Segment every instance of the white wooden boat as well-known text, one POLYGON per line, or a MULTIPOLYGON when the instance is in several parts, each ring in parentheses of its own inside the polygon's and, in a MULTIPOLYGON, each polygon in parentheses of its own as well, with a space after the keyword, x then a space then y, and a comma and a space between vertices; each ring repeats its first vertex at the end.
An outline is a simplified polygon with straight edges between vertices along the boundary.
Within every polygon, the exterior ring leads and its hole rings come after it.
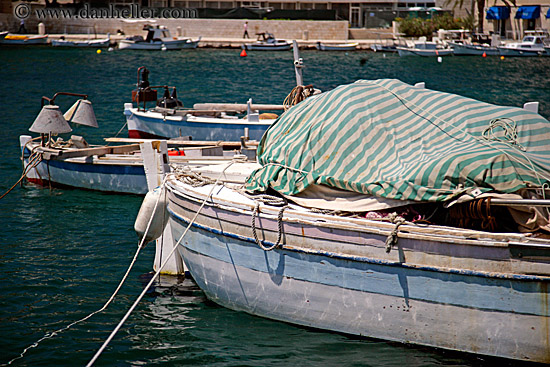
POLYGON ((8 45, 44 45, 48 43, 48 35, 25 35, 8 34, 4 38, 0 38, 0 43, 8 45))
POLYGON ((85 48, 87 47, 98 48, 109 47, 110 43, 110 35, 107 35, 107 37, 102 39, 75 40, 68 40, 63 37, 59 39, 51 39, 51 45, 55 47, 81 47, 85 48))
MULTIPOLYGON (((142 139, 137 140, 109 138, 105 139, 111 144, 116 142, 116 145, 94 145, 88 146, 81 137, 74 136, 67 142, 56 142, 52 145, 42 145, 40 140, 33 139, 27 135, 22 135, 20 139, 23 165, 26 169, 26 180, 31 183, 48 187, 73 188, 116 193, 145 195, 148 189, 142 154, 143 144, 147 142, 150 146, 153 141, 142 139)), ((164 171, 170 171, 169 163, 173 166, 181 165, 196 167, 231 161, 235 155, 245 151, 240 142, 164 141, 164 156, 159 160, 164 166, 164 171)), ((254 147, 258 142, 248 141, 246 145, 254 147)), ((250 151, 248 156, 254 159, 254 152, 250 151)), ((160 142, 156 140, 155 146, 159 149, 160 142)), ((157 182, 153 187, 158 186, 161 182, 157 182)))
POLYGON ((285 40, 281 40, 274 38, 273 34, 266 32, 256 34, 258 37, 256 42, 249 44, 245 44, 244 47, 248 50, 274 51, 283 51, 290 50, 291 47, 291 43, 285 40))
POLYGON ((542 56, 546 54, 545 47, 547 38, 545 36, 535 35, 528 35, 523 38, 521 42, 516 42, 503 45, 498 47, 499 54, 502 56, 514 56, 521 57, 538 56, 542 56))
POLYGON ((133 100, 137 103, 124 103, 124 114, 127 120, 128 136, 132 138, 163 139, 190 136, 195 140, 228 141, 239 141, 242 136, 246 136, 253 140, 260 140, 264 132, 274 121, 277 117, 276 113, 261 113, 261 111, 279 111, 285 108, 281 105, 253 104, 251 98, 246 104, 224 103, 199 103, 190 108, 184 107, 182 102, 177 99, 176 87, 161 86, 149 87, 147 68, 143 67, 138 70, 138 89, 133 92, 133 100), (163 98, 157 100, 157 93, 156 88, 164 91, 163 98), (156 104, 151 108, 147 108, 146 102, 153 102, 156 104))
POLYGON ((357 42, 340 44, 331 44, 319 42, 317 42, 316 47, 318 50, 325 51, 353 51, 357 49, 358 43, 357 42))
POLYGON ((7 31, 3 31, 5 32, 0 32, 0 41, 4 40, 4 38, 10 33, 7 31))
MULTIPOLYGON (((470 219, 469 203, 502 208, 508 205, 548 206, 548 200, 527 200, 516 194, 501 194, 517 179, 500 175, 504 172, 489 163, 494 158, 529 156, 538 173, 533 176, 529 165, 513 164, 517 172, 539 189, 550 180, 549 149, 542 142, 548 140, 550 122, 530 111, 491 105, 448 94, 411 87, 391 80, 357 82, 309 99, 292 108, 266 134, 259 148, 261 169, 254 172, 233 162, 230 169, 249 175, 245 189, 257 191, 269 188, 283 193, 285 198, 254 195, 238 186, 183 181, 184 173, 167 175, 169 223, 173 239, 170 249, 177 247, 194 280, 210 300, 231 309, 307 327, 514 360, 550 363, 550 240, 536 235, 503 230, 476 229, 492 215, 470 219), (522 153, 497 139, 485 144, 481 133, 491 119, 506 116, 517 122, 522 153), (456 225, 447 225, 443 218, 453 209, 419 219, 416 215, 398 219, 404 205, 438 203, 442 197, 460 213, 456 225), (402 176, 431 164, 429 182, 438 181, 439 172, 446 172, 447 162, 460 177, 461 186, 449 179, 431 190, 427 181, 414 189, 402 176), (324 112, 333 102, 340 112, 329 117, 324 112), (458 171, 452 162, 463 162, 469 153, 472 159, 458 171), (323 195, 304 197, 306 189, 320 190, 323 195), (354 201, 353 195, 371 191, 378 192, 354 201), (536 125, 540 127, 537 134, 522 134, 536 125), (434 167, 430 162, 441 162, 433 154, 446 161, 434 167), (501 198, 507 195, 514 195, 510 202, 501 198), (331 197, 321 186, 330 186, 331 197), (482 200, 492 195, 491 205, 482 200), (384 103, 372 104, 373 98, 384 103), (292 131, 283 137, 281 131, 292 131)), ((548 228, 548 213, 541 212, 541 227, 548 228)))
POLYGON ((399 46, 396 47, 399 56, 416 56, 429 57, 448 56, 453 54, 453 50, 451 48, 445 47, 435 42, 428 41, 424 40, 418 40, 420 41, 415 41, 413 45, 409 47, 399 46))
POLYGON ((140 36, 135 36, 119 41, 119 49, 123 50, 127 49, 134 50, 180 50, 186 48, 196 48, 200 40, 200 38, 194 41, 183 37, 173 37, 170 32, 166 27, 157 26, 157 27, 147 26, 143 29, 147 31, 146 39, 140 36))
POLYGON ((500 54, 498 47, 492 46, 485 44, 476 44, 459 42, 455 42, 449 41, 448 44, 453 50, 453 55, 474 55, 481 56, 485 54, 487 56, 493 56, 500 54))

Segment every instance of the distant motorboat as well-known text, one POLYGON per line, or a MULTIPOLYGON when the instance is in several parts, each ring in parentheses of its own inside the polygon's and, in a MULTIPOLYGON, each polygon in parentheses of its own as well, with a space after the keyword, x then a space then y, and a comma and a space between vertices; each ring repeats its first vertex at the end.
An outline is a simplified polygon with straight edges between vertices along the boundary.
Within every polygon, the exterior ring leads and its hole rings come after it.
POLYGON ((467 43, 453 42, 449 41, 448 44, 453 50, 454 55, 481 55, 485 54, 486 56, 490 56, 499 55, 499 51, 497 47, 492 46, 485 44, 475 44, 467 43))
POLYGON ((173 37, 170 32, 166 27, 160 26, 155 27, 149 26, 145 26, 143 30, 147 30, 147 34, 145 39, 141 36, 133 36, 120 41, 118 46, 121 50, 125 49, 142 50, 180 50, 186 48, 196 48, 201 39, 193 41, 188 38, 180 37, 173 37))
POLYGON ((34 35, 30 36, 26 35, 20 35, 8 34, 1 38, 0 36, 0 44, 17 45, 34 45, 47 44, 48 40, 48 35, 34 35))
POLYGON ((93 48, 102 47, 109 47, 110 43, 110 35, 108 34, 106 38, 101 39, 79 40, 66 40, 64 36, 60 39, 51 41, 51 45, 55 47, 95 47, 93 48))
POLYGON ((352 51, 357 49, 358 43, 356 42, 352 43, 336 44, 330 44, 319 42, 317 42, 316 47, 318 50, 325 51, 352 51))
POLYGON ((435 42, 425 40, 425 37, 422 38, 414 42, 413 46, 409 47, 404 47, 400 46, 396 47, 399 56, 420 56, 425 57, 444 56, 453 55, 453 49, 443 46, 435 42))
POLYGON ((279 51, 290 50, 291 46, 291 43, 285 40, 279 40, 274 37, 273 34, 266 32, 256 34, 258 37, 256 42, 251 44, 243 45, 248 50, 257 50, 272 51, 276 50, 279 51))
POLYGON ((538 56, 545 55, 546 51, 545 49, 547 37, 540 35, 528 35, 523 38, 521 42, 510 43, 502 46, 497 47, 501 56, 520 56, 524 57, 533 56, 538 56))

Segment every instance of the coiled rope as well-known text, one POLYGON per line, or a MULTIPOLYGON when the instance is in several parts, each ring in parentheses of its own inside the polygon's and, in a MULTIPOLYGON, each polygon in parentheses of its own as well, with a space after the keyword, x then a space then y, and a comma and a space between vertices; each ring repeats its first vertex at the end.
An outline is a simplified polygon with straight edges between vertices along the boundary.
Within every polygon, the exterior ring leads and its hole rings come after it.
POLYGON ((397 244, 399 227, 406 221, 405 218, 404 218, 400 216, 396 214, 398 213, 392 213, 386 218, 388 219, 393 223, 395 224, 394 228, 390 234, 387 238, 385 242, 385 249, 386 253, 390 253, 391 250, 393 246, 397 244))
POLYGON ((495 141, 500 141, 516 147, 525 153, 526 150, 527 149, 518 143, 518 135, 516 122, 514 120, 507 118, 496 118, 491 120, 488 127, 483 131, 482 135, 485 139, 495 141), (495 133, 497 129, 504 131, 504 135, 495 133))
POLYGON ((292 90, 283 102, 284 110, 286 111, 295 105, 299 103, 309 97, 313 95, 315 91, 313 85, 301 86, 303 85, 298 85, 292 89, 292 90))

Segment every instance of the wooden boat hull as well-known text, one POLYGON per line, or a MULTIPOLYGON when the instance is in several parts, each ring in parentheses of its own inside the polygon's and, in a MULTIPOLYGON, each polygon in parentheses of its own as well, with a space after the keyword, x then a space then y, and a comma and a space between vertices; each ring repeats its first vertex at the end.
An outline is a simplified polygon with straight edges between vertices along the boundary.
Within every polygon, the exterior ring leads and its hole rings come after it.
POLYGON ((110 44, 110 39, 105 39, 101 40, 79 41, 56 40, 51 40, 51 45, 55 47, 84 47, 82 48, 91 47, 108 47, 110 44))
POLYGON ((121 50, 125 49, 130 50, 153 50, 157 51, 165 49, 168 50, 179 50, 183 49, 188 41, 186 38, 185 40, 161 41, 147 42, 143 41, 135 42, 137 41, 121 40, 118 46, 121 50))
POLYGON ((540 49, 532 49, 517 47, 518 48, 504 47, 498 47, 499 54, 502 56, 513 57, 524 57, 545 56, 546 54, 545 50, 542 46, 540 49))
POLYGON ((451 49, 432 50, 420 49, 400 47, 396 47, 397 51, 399 55, 403 57, 406 56, 414 56, 429 57, 448 56, 453 54, 453 50, 451 49))
POLYGON ((332 45, 320 43, 319 42, 316 46, 317 49, 323 51, 353 51, 357 49, 358 43, 354 43, 337 45, 332 45))
MULTIPOLYGON (((545 260, 529 260, 513 255, 512 239, 507 243, 474 231, 448 233, 445 227, 424 230, 410 225, 402 229, 397 247, 386 253, 385 241, 394 226, 364 219, 345 219, 317 214, 298 213, 287 208, 282 219, 282 246, 271 251, 265 251, 256 244, 251 228, 253 203, 221 188, 202 209, 180 247, 183 258, 193 278, 210 299, 231 309, 273 319, 320 329, 504 358, 542 362, 550 362, 549 259, 548 253, 543 251, 545 260)), ((209 186, 198 189, 169 180, 169 213, 174 241, 178 241, 191 219, 210 190, 209 186)), ((258 235, 267 247, 276 243, 279 225, 277 219, 278 208, 261 205, 256 225, 258 235)))
POLYGON ((265 43, 267 44, 249 44, 245 45, 245 46, 247 50, 266 51, 285 51, 290 50, 292 44, 288 43, 276 44, 271 44, 265 43))
POLYGON ((463 44, 455 43, 449 43, 453 49, 455 55, 473 55, 480 56, 484 54, 487 56, 492 56, 499 55, 499 50, 495 47, 488 47, 476 45, 463 44))
POLYGON ((0 43, 8 45, 44 45, 48 43, 48 35, 40 36, 33 36, 25 37, 16 35, 12 36, 8 34, 8 35, 3 38, 0 38, 0 43))
MULTIPOLYGON (((147 183, 144 168, 141 159, 137 160, 111 159, 112 160, 102 159, 96 156, 59 159, 43 159, 36 167, 29 170, 26 178, 28 182, 44 186, 67 187, 114 193, 137 194, 143 195, 147 193, 147 183)), ((25 150, 23 162, 25 167, 29 164, 28 156, 30 152, 25 150)))
POLYGON ((173 138, 183 136, 190 136, 195 140, 216 141, 220 140, 231 141, 239 141, 241 136, 244 136, 245 128, 248 128, 250 140, 260 140, 263 134, 273 122, 273 119, 263 120, 256 122, 249 121, 245 119, 220 118, 187 115, 181 116, 165 116, 160 113, 142 112, 134 108, 125 110, 128 126, 128 136, 131 138, 173 138))

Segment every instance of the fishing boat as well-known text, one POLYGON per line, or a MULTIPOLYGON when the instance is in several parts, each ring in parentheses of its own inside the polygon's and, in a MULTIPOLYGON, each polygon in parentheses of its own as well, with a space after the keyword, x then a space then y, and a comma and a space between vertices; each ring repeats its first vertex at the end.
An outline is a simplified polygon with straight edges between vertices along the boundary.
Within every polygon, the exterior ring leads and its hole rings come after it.
POLYGON ((133 91, 132 100, 137 104, 129 103, 124 103, 124 113, 126 117, 128 128, 128 137, 133 138, 146 138, 165 139, 191 135, 193 139, 206 141, 210 140, 239 141, 241 136, 246 136, 253 140, 259 140, 265 131, 277 117, 277 113, 260 111, 279 111, 284 109, 284 105, 254 104, 250 98, 247 103, 242 104, 228 103, 197 103, 191 108, 184 107, 183 103, 178 99, 176 87, 166 86, 150 86, 148 78, 149 72, 144 66, 138 69, 138 89, 133 91), (163 97, 157 100, 157 89, 163 91, 163 97), (154 102, 154 107, 147 108, 146 102, 154 102))
POLYGON ((7 34, 4 38, 0 38, 0 44, 13 45, 44 45, 48 43, 48 35, 23 35, 7 34))
POLYGON ((257 38, 256 42, 243 45, 248 50, 274 51, 283 51, 290 50, 291 46, 291 43, 285 40, 276 39, 272 33, 263 32, 261 33, 257 33, 257 38))
POLYGON ((412 46, 396 46, 397 51, 400 56, 418 56, 427 57, 448 56, 453 54, 453 49, 444 46, 436 42, 426 41, 425 37, 421 37, 419 40, 414 42, 412 46))
POLYGON ((316 47, 318 50, 325 51, 353 51, 357 49, 358 43, 356 42, 351 43, 335 44, 331 44, 327 43, 317 42, 316 47))
POLYGON ((100 39, 76 40, 68 40, 63 36, 59 39, 51 39, 51 45, 55 47, 86 47, 101 48, 110 46, 110 35, 108 34, 106 38, 100 39))
POLYGON ((453 55, 476 55, 480 56, 484 55, 489 56, 493 56, 500 55, 499 49, 495 46, 491 46, 486 44, 478 44, 462 42, 457 42, 449 41, 448 44, 453 50, 453 55))
POLYGON ((545 48, 546 44, 547 37, 540 35, 528 35, 523 38, 521 42, 516 42, 503 45, 498 47, 499 54, 502 56, 526 57, 533 56, 542 56, 546 54, 545 48))
POLYGON ((161 26, 154 27, 148 25, 143 28, 148 32, 145 39, 141 36, 133 36, 119 41, 118 49, 125 50, 180 50, 186 48, 196 48, 200 41, 200 38, 194 41, 183 37, 173 37, 167 27, 161 26))
POLYGON ((171 173, 166 177, 167 209, 174 243, 196 283, 210 300, 233 310, 313 328, 392 341, 522 361, 550 363, 550 293, 550 249, 547 189, 550 178, 549 121, 526 109, 497 106, 454 95, 410 86, 398 80, 359 81, 307 99, 288 110, 265 134, 257 149, 260 168, 243 168, 236 161, 207 176, 171 173), (222 174, 228 168, 248 176, 244 185, 223 184, 222 174))
POLYGON ((0 32, 0 41, 4 40, 5 38, 9 33, 8 31, 3 31, 5 32, 0 32))
MULTIPOLYGON (((21 157, 23 162, 23 175, 28 182, 44 186, 76 188, 115 193, 145 194, 148 190, 142 151, 146 149, 159 151, 162 145, 164 154, 155 164, 155 171, 169 172, 170 165, 185 165, 193 167, 225 162, 232 159, 235 154, 244 154, 244 158, 255 159, 255 142, 245 139, 234 142, 205 142, 180 139, 159 142, 118 138, 106 138, 106 144, 98 145, 89 144, 82 136, 72 135, 67 141, 60 137, 54 140, 51 136, 72 133, 71 123, 98 128, 91 102, 87 100, 87 95, 59 92, 51 99, 45 98, 51 103, 44 106, 29 130, 40 135, 34 138, 29 135, 20 136, 21 157), (65 114, 61 114, 58 106, 53 103, 58 95, 68 95, 82 97, 65 114)), ((158 186, 161 182, 156 182, 152 187, 158 186)))

